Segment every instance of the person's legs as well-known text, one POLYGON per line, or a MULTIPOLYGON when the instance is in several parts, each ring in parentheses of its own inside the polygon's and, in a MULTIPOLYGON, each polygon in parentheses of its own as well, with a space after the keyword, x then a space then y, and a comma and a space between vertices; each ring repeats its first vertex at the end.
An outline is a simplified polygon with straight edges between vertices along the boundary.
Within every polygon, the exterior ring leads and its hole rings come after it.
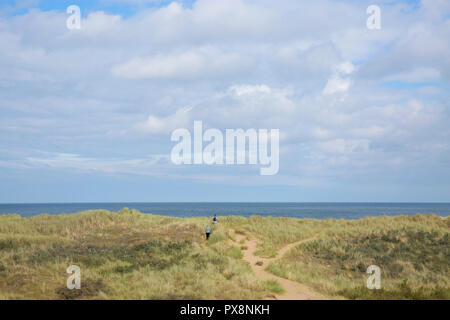
POLYGON ((210 233, 206 233, 206 240, 208 240, 210 235, 210 233))

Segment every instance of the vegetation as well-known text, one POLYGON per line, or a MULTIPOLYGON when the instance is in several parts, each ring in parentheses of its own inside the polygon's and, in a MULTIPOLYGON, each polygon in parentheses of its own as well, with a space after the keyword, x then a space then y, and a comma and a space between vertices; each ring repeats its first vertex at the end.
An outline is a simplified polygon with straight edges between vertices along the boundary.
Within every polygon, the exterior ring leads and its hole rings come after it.
POLYGON ((326 295, 354 299, 449 299, 449 275, 450 257, 449 234, 450 220, 433 215, 426 215, 368 218, 357 220, 325 220, 260 217, 245 218, 233 216, 221 217, 219 224, 213 225, 209 242, 204 239, 204 227, 210 221, 206 218, 174 218, 145 214, 125 208, 117 213, 101 210, 86 211, 75 214, 43 215, 26 218, 15 215, 0 216, 0 299, 262 299, 285 291, 276 280, 259 280, 253 273, 250 266, 242 259, 246 246, 233 244, 238 234, 259 240, 261 244, 256 253, 262 257, 275 257, 278 250, 287 244, 304 239, 308 239, 268 266, 268 270, 276 275, 307 284, 326 295), (365 285, 368 275, 365 270, 372 264, 380 266, 382 271, 382 290, 368 290, 365 285), (68 290, 65 285, 69 275, 65 271, 69 265, 79 265, 82 276, 82 290, 68 290))
POLYGON ((273 279, 269 279, 264 282, 266 286, 267 289, 272 292, 280 294, 285 292, 284 288, 281 285, 277 280, 273 279))
POLYGON ((301 219, 281 217, 267 217, 253 216, 249 218, 234 216, 221 217, 221 222, 229 229, 235 230, 235 232, 262 240, 260 248, 256 253, 262 257, 272 258, 276 256, 277 251, 284 246, 290 243, 311 237, 319 232, 323 229, 331 226, 329 221, 310 219, 301 219))
POLYGON ((393 217, 368 218, 352 221, 333 221, 333 227, 323 231, 320 236, 296 247, 281 259, 268 265, 269 271, 279 276, 307 284, 319 291, 332 296, 342 296, 352 299, 450 299, 449 271, 450 265, 449 219, 431 215, 417 215, 410 217, 403 216, 393 217), (369 290, 366 286, 366 280, 369 275, 365 273, 369 265, 378 265, 381 269, 382 290, 369 290))
POLYGON ((247 299, 262 299, 271 290, 253 275, 249 266, 241 259, 242 253, 238 247, 228 245, 225 231, 220 226, 214 227, 210 240, 206 243, 203 232, 207 219, 178 219, 145 214, 125 209, 116 214, 106 211, 89 211, 76 214, 55 216, 41 215, 29 218, 22 218, 17 215, 0 216, 0 299, 247 299), (69 276, 66 272, 67 267, 74 264, 81 268, 82 284, 81 290, 67 290, 66 281, 69 276))

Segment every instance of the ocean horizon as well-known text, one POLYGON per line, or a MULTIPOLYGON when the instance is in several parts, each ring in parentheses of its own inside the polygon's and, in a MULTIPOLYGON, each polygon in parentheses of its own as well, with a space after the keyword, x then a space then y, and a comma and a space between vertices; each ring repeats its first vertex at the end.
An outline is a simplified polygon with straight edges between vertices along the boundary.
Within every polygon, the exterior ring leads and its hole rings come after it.
POLYGON ((115 212, 125 207, 138 210, 143 213, 174 217, 207 217, 216 214, 220 216, 240 216, 249 217, 253 215, 265 216, 325 219, 331 218, 338 219, 358 219, 370 216, 387 216, 425 214, 432 213, 444 217, 450 216, 450 203, 442 203, 372 202, 254 202, 115 202, 102 202, 94 203, 18 203, 0 204, 0 215, 11 214, 18 214, 23 217, 29 217, 44 214, 56 215, 61 214, 73 214, 81 211, 102 209, 115 212))

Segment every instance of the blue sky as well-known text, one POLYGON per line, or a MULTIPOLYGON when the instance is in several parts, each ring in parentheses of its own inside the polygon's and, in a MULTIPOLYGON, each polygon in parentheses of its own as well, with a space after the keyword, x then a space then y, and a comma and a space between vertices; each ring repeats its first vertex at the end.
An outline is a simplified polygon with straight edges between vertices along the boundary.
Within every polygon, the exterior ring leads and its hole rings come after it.
POLYGON ((450 201, 450 108, 449 104, 450 54, 450 2, 443 0, 404 1, 307 1, 231 0, 165 1, 143 0, 86 1, 6 0, 0 7, 0 203, 24 202, 175 201, 450 201), (225 166, 187 165, 177 166, 170 162, 171 132, 178 128, 192 129, 194 120, 202 120, 206 127, 222 130, 239 128, 280 129, 280 170, 276 176, 260 176, 258 165, 225 166), (73 4, 79 5, 82 13, 81 30, 68 30, 66 8, 73 4), (373 3, 381 7, 381 30, 368 30, 366 8, 373 3))
MULTIPOLYGON (((67 7, 71 5, 76 5, 83 9, 82 12, 82 16, 85 17, 91 12, 100 11, 104 11, 113 14, 118 14, 125 18, 128 18, 139 13, 139 11, 144 9, 159 8, 166 6, 171 3, 171 1, 163 0, 134 0, 129 1, 125 0, 76 0, 78 1, 70 0, 5 0, 3 6, 10 9, 10 13, 7 15, 20 15, 26 13, 31 9, 38 9, 44 11, 56 11, 65 12, 67 7)), ((194 1, 190 0, 177 1, 187 7, 191 7, 194 1)))

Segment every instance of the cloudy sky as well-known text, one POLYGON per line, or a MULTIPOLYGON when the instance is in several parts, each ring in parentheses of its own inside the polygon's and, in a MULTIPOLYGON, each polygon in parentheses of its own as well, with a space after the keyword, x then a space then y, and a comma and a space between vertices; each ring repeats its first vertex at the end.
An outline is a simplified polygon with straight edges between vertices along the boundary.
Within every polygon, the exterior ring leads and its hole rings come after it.
POLYGON ((0 202, 161 201, 450 201, 450 0, 394 1, 387 0, 345 1, 199 0, 195 1, 105 0, 88 1, 2 0, 0 9, 0 202), (189 165, 176 166, 170 162, 170 152, 175 143, 170 140, 171 131, 178 128, 192 129, 194 120, 202 120, 205 127, 223 129, 231 128, 280 129, 280 170, 276 176, 261 176, 256 165, 223 166, 189 165), (81 30, 68 30, 66 8, 73 3, 81 8, 81 30), (381 30, 368 30, 366 8, 372 4, 381 7, 381 30))

